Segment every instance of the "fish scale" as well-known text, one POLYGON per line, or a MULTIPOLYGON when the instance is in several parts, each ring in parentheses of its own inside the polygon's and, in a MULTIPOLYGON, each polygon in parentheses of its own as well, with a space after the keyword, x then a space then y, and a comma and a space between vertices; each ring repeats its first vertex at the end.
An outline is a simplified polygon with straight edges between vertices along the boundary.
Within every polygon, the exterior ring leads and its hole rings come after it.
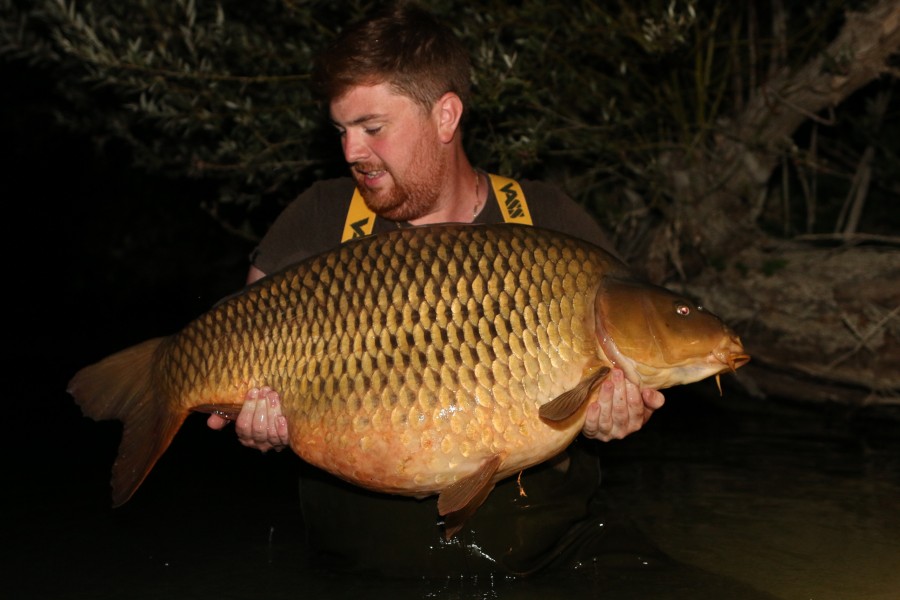
POLYGON ((735 369, 747 359, 737 338, 715 317, 697 308, 696 321, 679 329, 665 323, 684 316, 671 308, 682 301, 668 290, 636 282, 624 264, 601 249, 568 236, 536 228, 512 225, 444 225, 407 229, 356 240, 267 277, 223 301, 172 336, 150 340, 79 371, 68 388, 87 416, 120 419, 126 422, 120 454, 113 469, 113 501, 119 505, 133 494, 191 410, 236 415, 249 390, 267 385, 279 392, 293 450, 307 461, 353 483, 376 491, 419 496, 438 493, 441 513, 466 514, 477 507, 495 481, 556 455, 580 432, 590 392, 611 364, 619 365, 634 382, 664 387, 735 369), (637 339, 659 322, 654 339, 637 339), (620 340, 631 354, 617 352, 620 340))
POLYGON ((508 453, 509 469, 520 469, 535 459, 515 456, 518 449, 541 444, 564 446, 571 433, 555 431, 539 421, 537 407, 577 383, 586 362, 597 361, 594 347, 578 342, 592 338, 591 302, 574 305, 569 298, 596 290, 601 268, 615 262, 590 260, 582 245, 573 239, 547 253, 538 230, 464 228, 465 239, 455 230, 402 231, 386 239, 369 239, 351 244, 272 277, 242 295, 228 301, 172 338, 163 369, 179 372, 184 385, 169 392, 189 404, 198 403, 198 381, 209 381, 201 395, 221 398, 266 384, 279 391, 292 436, 291 445, 302 457, 359 485, 412 494, 433 493, 444 483, 460 478, 459 464, 468 462, 474 470, 483 459, 499 452, 508 453), (384 443, 385 456, 377 457, 358 440, 394 437, 394 427, 411 427, 418 434, 404 443, 384 443), (216 365, 186 359, 216 340, 229 340, 216 365), (549 318, 550 313, 564 315, 567 340, 549 318), (419 476, 408 479, 412 463, 421 465, 419 476), (550 273, 558 282, 532 281, 550 273), (540 343, 536 331, 544 340, 556 339, 555 346, 540 343), (507 410, 512 401, 520 404, 514 414, 507 410), (250 319, 235 318, 241 314, 258 315, 250 319), (471 296, 473 310, 463 310, 471 296), (403 407, 394 417, 395 403, 403 407), (245 372, 248 363, 258 367, 245 372), (561 287, 565 295, 552 294, 561 287))

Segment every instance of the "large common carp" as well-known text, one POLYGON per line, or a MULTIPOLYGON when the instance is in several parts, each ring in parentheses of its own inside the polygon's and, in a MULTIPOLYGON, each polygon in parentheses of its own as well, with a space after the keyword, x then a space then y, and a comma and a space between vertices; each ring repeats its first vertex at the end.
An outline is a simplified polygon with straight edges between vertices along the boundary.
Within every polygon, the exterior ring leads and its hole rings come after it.
POLYGON ((614 365, 639 386, 660 389, 735 370, 749 359, 736 335, 716 317, 680 295, 637 280, 623 263, 595 246, 555 232, 515 225, 443 225, 406 229, 354 241, 269 276, 215 306, 174 335, 153 339, 122 351, 78 372, 67 388, 89 418, 123 420, 123 436, 112 476, 114 505, 128 500, 160 457, 191 410, 236 415, 249 389, 268 385, 280 393, 294 451, 305 460, 352 483, 375 491, 416 496, 439 494, 438 507, 450 534, 475 510, 499 480, 555 456, 581 431, 590 392, 614 365))

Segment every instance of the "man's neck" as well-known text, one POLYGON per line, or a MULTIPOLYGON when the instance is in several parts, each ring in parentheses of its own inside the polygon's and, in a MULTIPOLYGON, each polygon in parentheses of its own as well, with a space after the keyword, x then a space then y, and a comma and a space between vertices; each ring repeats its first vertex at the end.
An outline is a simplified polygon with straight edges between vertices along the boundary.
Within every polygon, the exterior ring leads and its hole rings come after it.
POLYGON ((414 225, 420 225, 450 222, 470 223, 474 221, 476 216, 484 207, 488 194, 486 177, 473 168, 466 160, 465 166, 457 170, 453 185, 446 186, 436 210, 420 218, 409 221, 414 225))

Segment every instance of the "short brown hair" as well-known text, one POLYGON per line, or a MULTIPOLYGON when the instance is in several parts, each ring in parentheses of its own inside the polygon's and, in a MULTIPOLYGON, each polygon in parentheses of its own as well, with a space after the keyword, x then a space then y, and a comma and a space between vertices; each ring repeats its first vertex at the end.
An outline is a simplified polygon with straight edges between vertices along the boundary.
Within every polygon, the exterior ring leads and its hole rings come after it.
POLYGON ((400 2, 373 17, 350 26, 318 57, 313 76, 314 88, 325 101, 330 102, 340 97, 354 86, 387 83, 396 91, 412 99, 427 110, 431 109, 436 101, 448 91, 458 95, 466 106, 469 99, 471 86, 471 62, 468 52, 450 28, 438 22, 431 14, 408 2, 400 2))

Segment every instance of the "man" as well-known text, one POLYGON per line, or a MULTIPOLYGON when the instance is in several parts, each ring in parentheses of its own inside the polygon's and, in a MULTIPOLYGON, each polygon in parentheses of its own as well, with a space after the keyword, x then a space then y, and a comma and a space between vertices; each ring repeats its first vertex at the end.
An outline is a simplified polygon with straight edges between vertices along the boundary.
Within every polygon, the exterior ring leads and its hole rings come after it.
MULTIPOLYGON (((464 151, 460 124, 470 92, 471 65, 466 50, 452 32, 423 11, 409 5, 401 5, 346 30, 320 57, 314 78, 339 135, 352 177, 316 183, 284 210, 255 251, 248 277, 248 284, 290 264, 335 247, 351 233, 379 233, 396 228, 448 222, 503 222, 511 217, 498 198, 498 182, 506 181, 473 168, 464 151)), ((471 572, 474 555, 484 555, 487 570, 531 572, 562 552, 559 543, 576 524, 588 518, 586 505, 598 481, 598 474, 565 454, 551 465, 538 470, 526 492, 541 498, 543 476, 550 494, 515 510, 520 494, 503 492, 501 484, 454 543, 448 545, 440 538, 434 505, 409 499, 376 496, 348 489, 322 475, 302 478, 301 497, 311 535, 343 562, 390 571, 394 565, 440 575, 462 568, 471 572), (575 512, 527 536, 529 540, 514 540, 509 531, 543 521, 521 517, 537 506, 558 505, 552 491, 568 486, 574 491, 575 512), (412 554, 401 559, 384 550, 398 535, 395 552, 408 548, 412 554), (376 538, 380 553, 370 544, 376 538)), ((583 429, 584 437, 604 441, 621 438, 639 429, 665 400, 657 390, 638 390, 617 368, 594 392, 583 429)), ((534 225, 565 232, 608 248, 603 231, 577 204, 553 186, 524 180, 519 188, 534 225)), ((287 422, 281 413, 277 390, 251 390, 235 425, 242 444, 264 451, 284 448, 289 442, 287 422)), ((219 430, 227 421, 211 415, 208 425, 219 430)))

